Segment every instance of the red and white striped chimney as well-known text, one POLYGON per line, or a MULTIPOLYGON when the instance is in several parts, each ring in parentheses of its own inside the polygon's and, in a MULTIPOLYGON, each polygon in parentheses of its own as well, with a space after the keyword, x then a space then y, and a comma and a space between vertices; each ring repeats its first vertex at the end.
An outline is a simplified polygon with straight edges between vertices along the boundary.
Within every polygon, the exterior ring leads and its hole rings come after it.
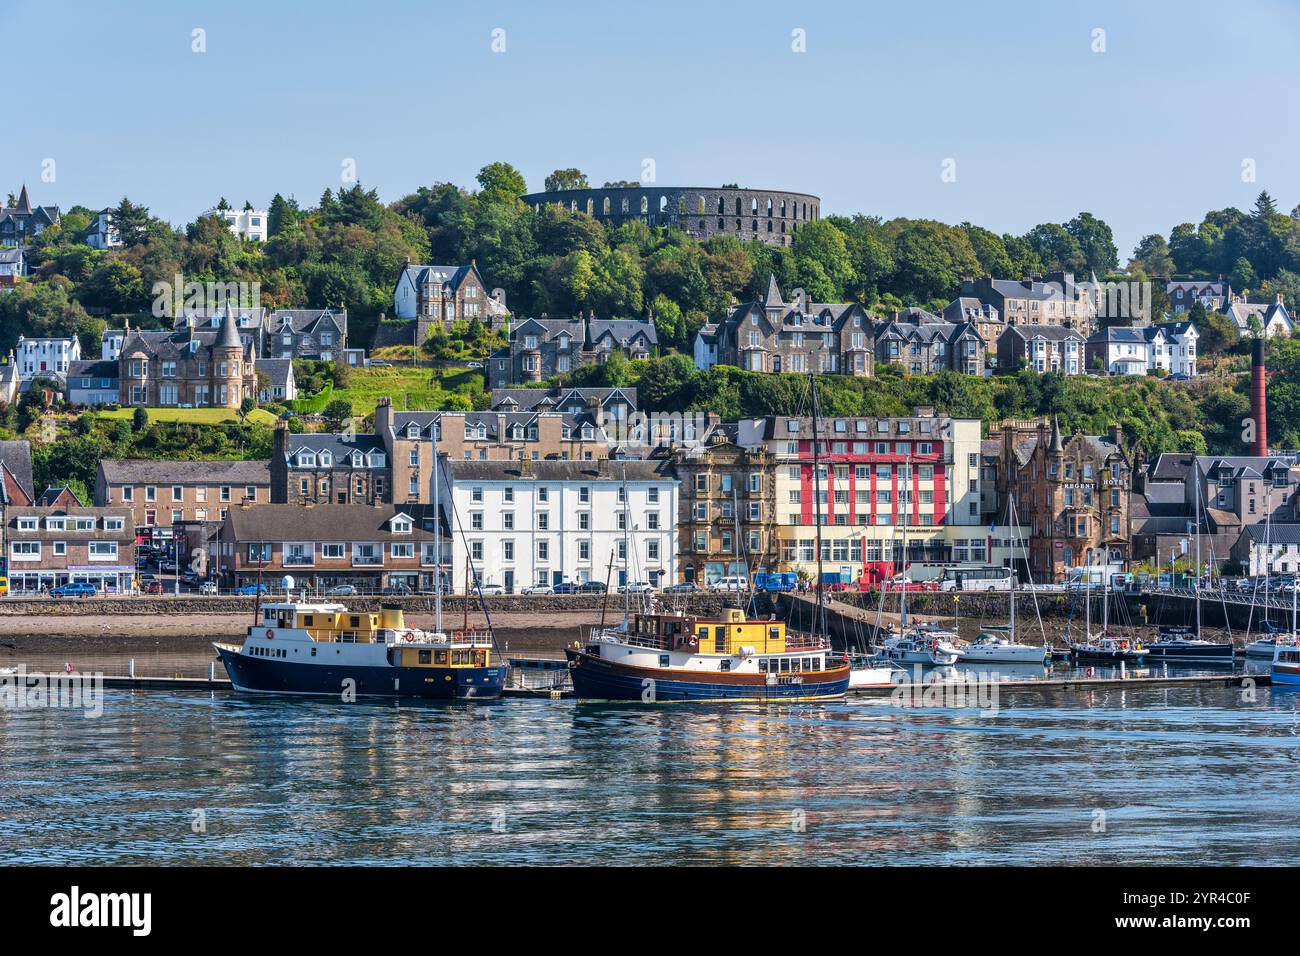
POLYGON ((1254 339, 1253 350, 1251 396, 1251 406, 1255 429, 1255 439, 1252 452, 1255 456, 1265 457, 1268 453, 1266 398, 1265 340, 1262 336, 1254 339))

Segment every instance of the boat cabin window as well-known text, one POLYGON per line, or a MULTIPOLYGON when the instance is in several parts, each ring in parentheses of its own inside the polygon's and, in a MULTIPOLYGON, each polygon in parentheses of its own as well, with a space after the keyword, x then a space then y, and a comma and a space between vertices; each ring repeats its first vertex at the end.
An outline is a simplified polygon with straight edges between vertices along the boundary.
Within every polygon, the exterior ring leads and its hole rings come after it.
POLYGON ((667 654, 660 654, 659 657, 659 666, 662 668, 666 668, 670 666, 670 656, 667 654))
POLYGON ((758 661, 758 668, 760 672, 767 672, 768 668, 768 661, 764 658, 760 658, 758 661))
POLYGON ((720 671, 724 672, 728 672, 730 669, 730 659, 724 659, 720 661, 720 671))
POLYGON ((361 626, 361 621, 360 616, 354 615, 350 617, 350 627, 357 628, 361 626))
POLYGON ((448 652, 445 650, 439 650, 435 652, 435 663, 439 665, 446 665, 448 662, 448 652))
POLYGON ((309 614, 303 616, 303 627, 313 627, 314 616, 309 614))
POLYGON ((698 632, 698 638, 702 640, 708 637, 708 630, 707 626, 700 626, 698 632))
POLYGON ((771 627, 769 630, 769 639, 774 642, 780 640, 780 628, 776 627, 771 627))
POLYGON ((421 665, 428 665, 432 663, 432 650, 420 650, 418 653, 418 663, 421 665))

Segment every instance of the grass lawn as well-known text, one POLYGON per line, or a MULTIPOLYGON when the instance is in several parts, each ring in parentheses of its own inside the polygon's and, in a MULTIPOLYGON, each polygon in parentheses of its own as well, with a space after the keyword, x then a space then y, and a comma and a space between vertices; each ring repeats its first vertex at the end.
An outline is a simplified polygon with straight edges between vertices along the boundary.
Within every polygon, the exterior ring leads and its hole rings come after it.
MULTIPOLYGON (((146 409, 150 422, 180 422, 189 424, 212 425, 230 422, 237 422, 239 418, 237 410, 224 408, 199 408, 189 409, 168 407, 146 409)), ((122 419, 131 420, 134 416, 135 408, 123 408, 115 410, 97 412, 95 417, 106 420, 122 419)), ((271 426, 275 424, 276 415, 262 409, 254 409, 248 416, 249 422, 271 426)))
POLYGON ((388 368, 380 367, 350 369, 347 388, 335 388, 333 399, 344 399, 352 402, 354 415, 365 416, 372 414, 381 396, 389 396, 396 409, 433 410, 447 407, 454 394, 472 402, 474 394, 484 392, 484 379, 481 371, 459 370, 442 370, 396 366, 388 368))

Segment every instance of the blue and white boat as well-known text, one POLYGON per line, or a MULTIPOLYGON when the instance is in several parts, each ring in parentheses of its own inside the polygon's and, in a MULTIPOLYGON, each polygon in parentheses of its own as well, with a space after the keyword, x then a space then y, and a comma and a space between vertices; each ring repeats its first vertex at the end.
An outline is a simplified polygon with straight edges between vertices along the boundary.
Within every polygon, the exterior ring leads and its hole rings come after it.
POLYGON ((1300 642, 1294 634, 1285 639, 1279 638, 1275 643, 1274 655, 1270 668, 1272 685, 1300 686, 1300 642))
POLYGON ((383 606, 379 612, 355 612, 341 604, 286 601, 261 605, 259 624, 249 627, 243 644, 215 643, 215 647, 237 692, 328 696, 347 701, 363 697, 405 697, 443 699, 491 699, 499 697, 506 681, 508 665, 495 659, 491 633, 455 632, 449 635, 406 627, 401 607, 383 606))

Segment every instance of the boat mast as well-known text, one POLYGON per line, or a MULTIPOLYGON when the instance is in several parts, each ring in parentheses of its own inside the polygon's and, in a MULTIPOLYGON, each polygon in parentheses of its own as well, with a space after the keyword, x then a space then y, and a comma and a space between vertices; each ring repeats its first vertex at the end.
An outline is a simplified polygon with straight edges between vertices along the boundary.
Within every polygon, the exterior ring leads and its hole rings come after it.
POLYGON ((822 525, 820 465, 818 422, 819 410, 816 380, 814 373, 810 371, 812 418, 812 437, 814 476, 814 513, 816 533, 816 560, 817 578, 815 583, 816 593, 816 615, 814 623, 814 634, 825 634, 825 616, 822 589, 822 525))
POLYGON ((1194 467, 1193 472, 1195 487, 1195 497, 1196 503, 1195 514, 1196 528, 1195 607, 1195 633, 1198 640, 1201 636, 1201 568, 1200 549, 1201 541, 1201 504, 1199 471, 1194 467))
MULTIPOLYGON (((434 607, 435 611, 434 630, 436 634, 442 634, 442 602, 441 587, 442 581, 441 542, 440 525, 441 521, 440 506, 440 492, 441 466, 437 440, 431 443, 434 461, 432 500, 434 512, 434 552, 435 558, 434 607)), ((440 416, 435 426, 435 435, 440 427, 440 416)))
POLYGON ((629 542, 629 533, 631 517, 626 475, 626 460, 621 464, 623 505, 624 573, 623 591, 624 595, 624 630, 626 632, 630 614, 631 574, 631 550, 629 542))
MULTIPOLYGON (((907 625, 906 595, 908 586, 907 539, 907 528, 906 513, 900 510, 899 513, 903 516, 902 527, 901 557, 900 564, 902 568, 900 594, 900 635, 906 631, 907 625)), ((907 460, 910 469, 910 455, 907 460)), ((893 506, 898 507, 899 502, 895 502, 893 506)))

